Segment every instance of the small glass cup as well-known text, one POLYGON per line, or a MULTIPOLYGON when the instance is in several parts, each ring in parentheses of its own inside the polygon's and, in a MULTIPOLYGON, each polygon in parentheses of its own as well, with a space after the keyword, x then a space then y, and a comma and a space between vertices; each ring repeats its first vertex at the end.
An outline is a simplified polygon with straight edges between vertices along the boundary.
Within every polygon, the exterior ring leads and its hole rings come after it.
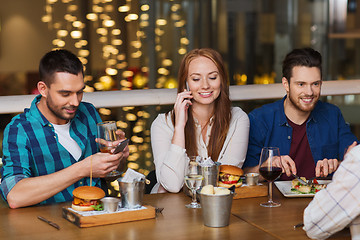
POLYGON ((259 179, 259 173, 247 173, 246 175, 245 173, 246 183, 249 186, 254 186, 258 185, 259 179))
POLYGON ((103 204, 103 208, 105 212, 107 212, 112 213, 117 211, 118 210, 118 206, 120 201, 120 199, 115 197, 105 197, 101 199, 101 201, 103 204))
MULTIPOLYGON (((117 128, 116 123, 115 121, 105 121, 97 124, 98 141, 98 145, 101 152, 106 153, 111 153, 111 149, 115 148, 112 143, 113 142, 119 140, 119 138, 117 134, 116 133, 117 128)), ((120 177, 121 173, 116 170, 114 170, 109 173, 105 179, 112 182, 113 181, 120 177)))

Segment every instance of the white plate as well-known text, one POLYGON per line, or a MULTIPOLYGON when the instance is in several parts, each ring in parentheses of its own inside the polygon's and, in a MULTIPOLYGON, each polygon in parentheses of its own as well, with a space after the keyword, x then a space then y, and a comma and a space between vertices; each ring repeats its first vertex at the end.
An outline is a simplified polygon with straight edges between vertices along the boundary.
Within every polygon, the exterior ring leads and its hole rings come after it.
MULTIPOLYGON (((316 194, 302 194, 294 192, 291 191, 291 181, 276 181, 274 182, 276 186, 282 194, 286 197, 312 197, 316 194)), ((318 183, 321 184, 328 184, 332 181, 330 180, 318 180, 318 183)))

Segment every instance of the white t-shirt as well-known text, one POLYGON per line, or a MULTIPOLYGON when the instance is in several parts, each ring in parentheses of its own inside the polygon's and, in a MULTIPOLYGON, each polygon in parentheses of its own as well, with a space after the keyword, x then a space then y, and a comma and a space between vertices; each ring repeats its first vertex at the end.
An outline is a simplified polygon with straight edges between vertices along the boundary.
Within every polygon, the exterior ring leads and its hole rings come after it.
POLYGON ((76 161, 78 161, 81 156, 82 152, 81 149, 77 143, 70 135, 70 121, 66 124, 61 125, 51 124, 54 126, 55 132, 58 136, 59 143, 73 156, 76 161))

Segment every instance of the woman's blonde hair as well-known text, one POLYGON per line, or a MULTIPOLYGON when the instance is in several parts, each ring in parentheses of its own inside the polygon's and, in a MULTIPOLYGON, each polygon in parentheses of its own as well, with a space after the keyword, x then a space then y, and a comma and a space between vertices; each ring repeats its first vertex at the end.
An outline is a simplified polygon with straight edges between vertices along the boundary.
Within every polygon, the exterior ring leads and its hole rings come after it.
MULTIPOLYGON (((186 84, 190 62, 196 58, 201 56, 210 59, 216 66, 219 72, 221 82, 220 87, 220 93, 218 97, 215 101, 215 104, 213 116, 213 124, 208 146, 208 155, 215 161, 217 161, 221 150, 226 138, 230 123, 231 115, 231 102, 229 98, 229 91, 228 78, 221 55, 215 50, 208 48, 203 48, 199 49, 194 49, 185 55, 180 65, 178 76, 178 93, 182 92, 186 88, 186 84)), ((195 130, 195 124, 191 106, 190 104, 188 114, 188 120, 185 127, 185 146, 188 156, 193 156, 198 155, 198 151, 196 139, 194 134, 195 130)), ((172 110, 172 121, 175 126, 175 114, 172 110)))

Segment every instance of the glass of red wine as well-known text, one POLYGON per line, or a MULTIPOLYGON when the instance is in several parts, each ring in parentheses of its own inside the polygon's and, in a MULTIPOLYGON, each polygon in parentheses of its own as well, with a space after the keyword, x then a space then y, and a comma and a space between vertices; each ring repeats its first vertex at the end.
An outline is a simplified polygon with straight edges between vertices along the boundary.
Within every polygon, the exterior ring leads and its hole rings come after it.
POLYGON ((278 207, 282 205, 279 203, 273 202, 272 197, 272 184, 275 179, 280 176, 282 172, 280 154, 279 148, 275 147, 266 147, 262 148, 261 154, 259 162, 259 172, 261 176, 269 182, 269 197, 268 202, 259 204, 264 207, 278 207))

